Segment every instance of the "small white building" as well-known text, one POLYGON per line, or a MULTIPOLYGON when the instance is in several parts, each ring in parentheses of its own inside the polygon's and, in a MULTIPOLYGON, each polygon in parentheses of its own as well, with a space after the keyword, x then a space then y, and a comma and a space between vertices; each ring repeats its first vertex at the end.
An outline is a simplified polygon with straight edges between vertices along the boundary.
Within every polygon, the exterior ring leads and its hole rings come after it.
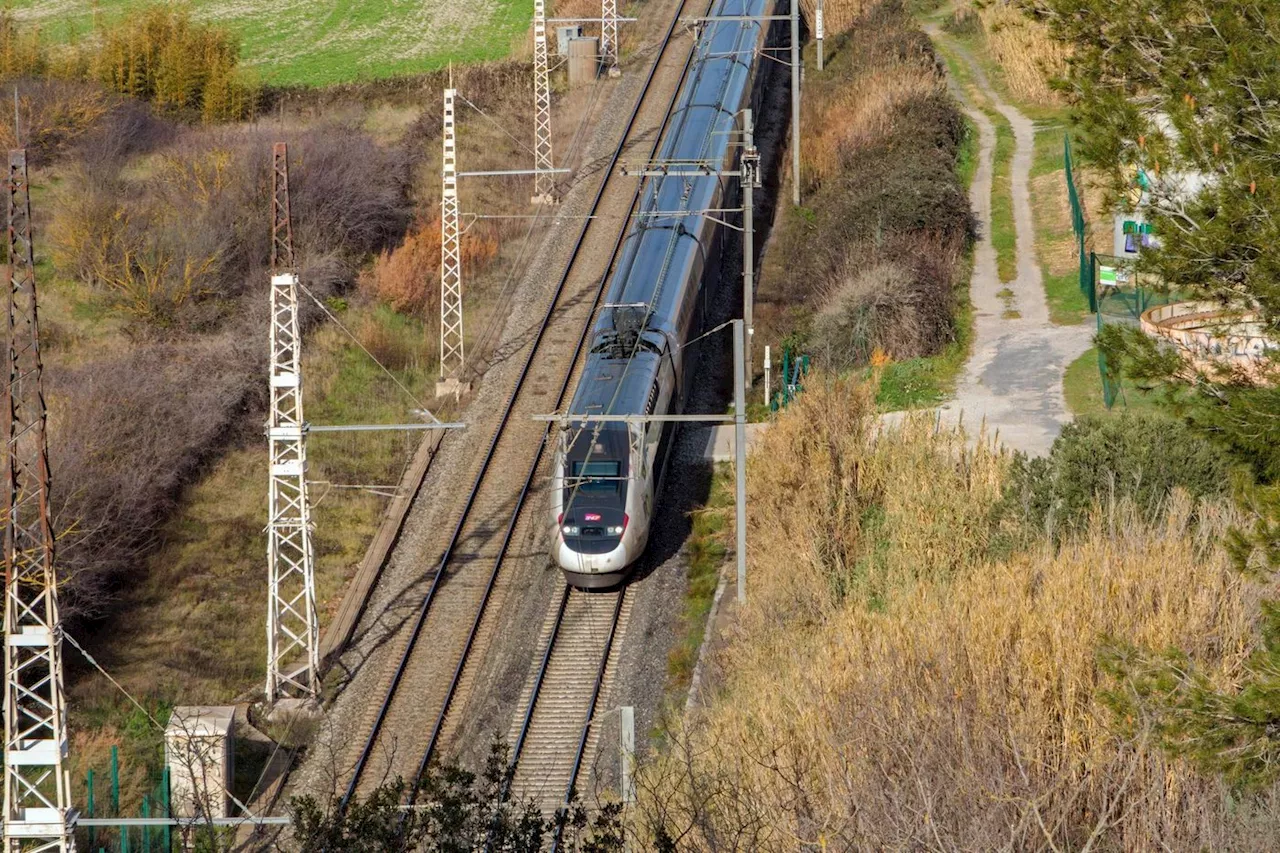
POLYGON ((224 818, 229 816, 229 800, 234 768, 234 706, 179 706, 174 708, 165 732, 165 758, 170 771, 170 790, 172 810, 174 817, 224 818))

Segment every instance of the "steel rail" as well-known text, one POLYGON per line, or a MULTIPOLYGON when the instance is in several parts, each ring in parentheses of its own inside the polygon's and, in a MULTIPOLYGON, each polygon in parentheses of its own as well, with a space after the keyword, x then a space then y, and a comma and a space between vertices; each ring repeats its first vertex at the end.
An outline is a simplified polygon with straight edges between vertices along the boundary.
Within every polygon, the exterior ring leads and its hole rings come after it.
MULTIPOLYGON (((560 279, 487 450, 458 521, 412 627, 407 646, 398 663, 389 688, 380 706, 371 732, 353 769, 350 783, 339 804, 339 811, 344 813, 355 794, 360 780, 371 756, 421 633, 450 557, 456 548, 481 486, 545 334, 550 325, 593 220, 586 219, 577 237, 569 260, 560 279)), ((677 11, 663 40, 634 107, 590 208, 593 213, 599 206, 609 185, 609 176, 616 169, 666 51, 678 29, 679 15, 677 11)), ((655 149, 665 129, 671 106, 677 97, 689 64, 686 59, 685 68, 664 116, 663 125, 655 139, 655 149)), ((627 229, 624 225, 615 244, 614 255, 625 238, 627 229)), ((588 334, 594 314, 594 309, 584 325, 582 340, 588 334)), ((574 370, 572 361, 565 382, 566 387, 574 370)), ((607 269, 602 277, 602 288, 608 277, 607 269)), ((545 445, 545 435, 539 453, 545 445)), ((520 499, 527 493, 527 485, 520 499)), ((641 192, 637 185, 636 196, 641 192)), ((414 785, 416 795, 417 779, 414 785)))
MULTIPOLYGON (((628 589, 624 587, 618 591, 613 616, 598 668, 591 698, 586 712, 573 765, 564 795, 564 805, 557 811, 556 828, 551 847, 551 853, 557 853, 560 847, 567 815, 568 804, 572 801, 591 729, 620 619, 622 608, 628 589)), ((536 703, 536 695, 530 703, 530 715, 536 703)))
MULTIPOLYGON (((415 779, 421 779, 435 753, 449 711, 462 677, 500 571, 543 457, 554 424, 548 423, 512 512, 481 601, 421 762, 415 779)), ((592 309, 585 322, 557 395, 555 406, 557 410, 562 406, 590 331, 597 306, 609 281, 609 272, 620 248, 629 231, 625 224, 619 231, 606 266, 602 273, 593 298, 592 309)), ((622 141, 615 151, 591 208, 593 213, 599 206, 620 158, 650 87, 677 27, 674 20, 664 38, 662 47, 646 78, 644 86, 622 135, 622 141)), ((683 86, 690 63, 687 59, 675 89, 664 110, 662 123, 655 137, 651 151, 656 151, 667 128, 673 106, 683 86)), ((589 221, 583 227, 557 287, 552 312, 571 273, 590 226, 589 221)), ((642 187, 638 183, 629 206, 634 209, 640 197, 642 187)), ((511 402, 512 407, 523 386, 523 372, 511 402)), ((417 785, 415 781, 410 800, 416 801, 417 785)), ((535 348, 541 338, 541 332, 534 344, 535 348)))
MULTIPOLYGON (((505 799, 509 793, 530 730, 537 705, 571 594, 573 589, 566 584, 563 591, 552 630, 547 642, 531 692, 530 697, 512 753, 500 798, 505 799)), ((625 587, 619 592, 605 650, 598 668, 593 694, 584 725, 565 797, 566 804, 571 796, 581 765, 591 721, 605 674, 626 592, 625 587)), ((672 110, 686 81, 695 51, 691 51, 674 92, 668 103, 661 129, 655 138, 652 151, 656 151, 671 119, 672 110)), ((680 20, 678 14, 664 40, 663 51, 678 27, 680 20)), ((621 231, 613 249, 614 258, 628 232, 625 226, 621 231)), ((553 849, 560 844, 563 827, 562 822, 557 826, 553 849)), ((661 52, 651 71, 646 90, 661 60, 661 52)), ((639 181, 636 188, 635 198, 639 198, 645 182, 639 181)), ((609 170, 616 168, 619 157, 615 156, 609 170)), ((713 2, 709 0, 707 10, 711 8, 713 2)))

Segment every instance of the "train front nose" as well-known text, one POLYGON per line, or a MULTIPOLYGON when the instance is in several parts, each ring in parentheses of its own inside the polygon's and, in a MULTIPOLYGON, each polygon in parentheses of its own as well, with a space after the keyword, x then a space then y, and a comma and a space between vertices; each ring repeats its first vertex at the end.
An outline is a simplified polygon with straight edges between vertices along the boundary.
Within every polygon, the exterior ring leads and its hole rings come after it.
POLYGON ((617 549, 626 530, 629 520, 620 508, 602 503, 591 506, 592 502, 582 501, 580 505, 572 507, 560 517, 560 535, 563 543, 575 552, 590 557, 598 557, 608 554, 617 549))
POLYGON ((574 507, 560 518, 558 562, 565 571, 573 573, 616 573, 627 567, 631 556, 623 543, 629 522, 626 514, 616 507, 597 505, 574 507))

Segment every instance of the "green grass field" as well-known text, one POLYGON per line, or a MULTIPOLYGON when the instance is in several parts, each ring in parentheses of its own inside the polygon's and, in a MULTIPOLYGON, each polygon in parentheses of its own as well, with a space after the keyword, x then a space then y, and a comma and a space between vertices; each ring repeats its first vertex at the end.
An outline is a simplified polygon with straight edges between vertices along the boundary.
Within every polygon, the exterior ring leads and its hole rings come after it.
MULTIPOLYGON (((252 3, 241 0, 192 0, 189 7, 197 20, 224 25, 242 39, 244 61, 268 84, 320 85, 348 82, 433 70, 452 62, 469 62, 506 56, 532 17, 531 0, 447 0, 428 4, 417 0, 287 0, 281 3, 252 3)), ((61 42, 83 37, 92 30, 95 14, 105 22, 133 7, 143 6, 147 0, 12 0, 11 7, 20 20, 38 24, 50 39, 61 42)))

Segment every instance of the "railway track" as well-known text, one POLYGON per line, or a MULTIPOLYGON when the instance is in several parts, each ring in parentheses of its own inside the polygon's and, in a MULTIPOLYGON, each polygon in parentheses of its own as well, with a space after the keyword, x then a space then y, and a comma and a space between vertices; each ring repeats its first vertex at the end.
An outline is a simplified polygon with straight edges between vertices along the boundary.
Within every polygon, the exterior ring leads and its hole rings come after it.
POLYGON ((441 532, 439 548, 427 551, 442 554, 422 602, 395 639, 397 651, 382 681, 381 700, 364 720, 363 742, 342 801, 344 806, 359 792, 396 776, 415 780, 457 728, 449 712, 466 701, 479 654, 486 648, 496 627, 495 605, 505 592, 501 581, 503 563, 512 541, 530 541, 542 522, 542 505, 531 498, 551 427, 532 417, 559 409, 572 385, 595 310, 638 197, 639 183, 616 174, 618 161, 636 148, 644 159, 652 157, 688 66, 694 40, 678 26, 684 7, 703 0, 673 0, 670 23, 619 144, 601 178, 596 195, 550 305, 528 345, 516 384, 499 416, 454 528, 441 532))
POLYGON ((518 801, 535 800, 545 814, 552 814, 567 803, 590 756, 594 754, 599 727, 594 724, 607 688, 630 611, 631 599, 627 587, 610 593, 587 592, 565 587, 557 604, 549 611, 540 643, 544 650, 537 674, 525 690, 520 704, 526 709, 511 736, 514 773, 511 786, 518 801))

